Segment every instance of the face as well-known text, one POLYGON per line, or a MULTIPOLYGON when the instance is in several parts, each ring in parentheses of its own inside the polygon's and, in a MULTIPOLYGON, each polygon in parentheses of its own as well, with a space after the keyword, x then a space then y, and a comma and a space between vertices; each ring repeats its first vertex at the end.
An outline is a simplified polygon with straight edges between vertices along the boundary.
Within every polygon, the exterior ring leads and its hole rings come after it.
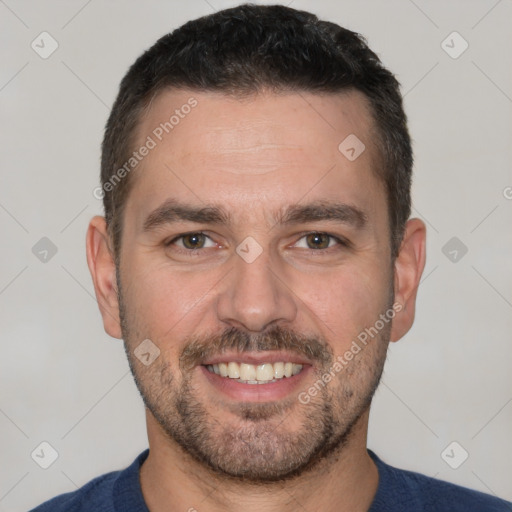
POLYGON ((157 97, 138 127, 141 146, 150 137, 156 143, 129 178, 135 180, 124 211, 123 236, 117 279, 122 334, 132 371, 144 402, 168 443, 180 447, 211 471, 256 482, 283 479, 301 473, 349 441, 351 432, 368 407, 382 371, 390 335, 393 299, 393 276, 386 199, 383 185, 372 170, 378 162, 366 99, 357 92, 332 95, 266 93, 241 100, 207 92, 167 91, 157 97), (364 143, 366 149, 356 158, 349 158, 337 148, 351 133, 364 143), (136 358, 138 345, 150 339, 148 361, 159 354, 149 365, 136 358), (181 115, 168 134, 161 127, 177 109, 181 115), (355 344, 361 349, 352 359, 346 354, 355 344), (360 342, 371 327, 377 333, 360 342))

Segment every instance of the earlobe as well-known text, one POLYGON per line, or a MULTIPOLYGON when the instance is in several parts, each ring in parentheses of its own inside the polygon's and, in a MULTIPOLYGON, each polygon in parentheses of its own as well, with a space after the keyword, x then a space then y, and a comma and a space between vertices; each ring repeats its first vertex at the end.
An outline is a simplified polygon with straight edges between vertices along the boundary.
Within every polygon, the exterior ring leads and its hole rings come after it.
POLYGON ((114 259, 109 240, 105 218, 100 216, 96 216, 91 219, 86 236, 86 248, 87 262, 93 281, 96 297, 103 320, 105 331, 111 336, 115 338, 121 339, 122 335, 120 326, 119 307, 117 293, 116 271, 114 259))
POLYGON ((404 237, 401 245, 399 253, 395 261, 394 283, 395 287, 395 303, 400 304, 401 310, 394 316, 391 334, 391 341, 397 341, 407 333, 411 327, 414 321, 416 297, 419 284, 425 265, 426 253, 426 225, 419 219, 410 219, 406 225, 404 237))

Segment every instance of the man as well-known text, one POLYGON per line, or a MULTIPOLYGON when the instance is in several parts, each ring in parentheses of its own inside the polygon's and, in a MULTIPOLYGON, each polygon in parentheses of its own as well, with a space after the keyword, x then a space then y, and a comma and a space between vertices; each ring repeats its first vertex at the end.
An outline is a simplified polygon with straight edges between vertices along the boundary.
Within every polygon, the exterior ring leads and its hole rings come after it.
POLYGON ((411 147, 397 81, 357 34, 303 12, 280 6, 261 7, 244 5, 192 21, 157 42, 135 62, 124 78, 105 131, 101 175, 105 217, 93 217, 87 235, 87 258, 107 334, 123 339, 130 367, 146 407, 149 446, 128 469, 99 477, 77 491, 54 498, 36 511, 210 511, 243 509, 247 511, 499 511, 512 509, 504 500, 389 466, 366 447, 370 403, 381 376, 389 341, 398 341, 413 324, 416 294, 425 261, 425 224, 410 217, 411 147))

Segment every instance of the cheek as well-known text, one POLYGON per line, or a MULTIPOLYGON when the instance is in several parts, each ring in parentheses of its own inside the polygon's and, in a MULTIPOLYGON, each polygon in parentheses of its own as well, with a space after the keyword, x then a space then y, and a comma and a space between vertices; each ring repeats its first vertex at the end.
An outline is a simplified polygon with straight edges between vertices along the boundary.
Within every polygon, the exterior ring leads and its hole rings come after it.
POLYGON ((306 305, 306 315, 308 309, 314 314, 313 318, 320 320, 318 326, 327 339, 331 340, 335 352, 339 352, 349 345, 354 338, 367 327, 373 325, 387 306, 389 290, 387 280, 381 269, 381 274, 373 274, 366 269, 348 267, 324 274, 306 275, 302 274, 293 288, 306 305))
POLYGON ((205 317, 205 311, 211 298, 210 292, 215 293, 215 285, 223 276, 215 272, 186 272, 180 271, 168 264, 155 264, 148 260, 132 261, 130 269, 145 269, 139 272, 127 270, 126 274, 131 278, 123 280, 123 293, 125 288, 124 281, 128 281, 129 291, 126 295, 125 301, 130 304, 128 310, 130 324, 136 326, 141 335, 163 342, 172 339, 180 339, 191 334, 198 326, 201 318, 205 317))

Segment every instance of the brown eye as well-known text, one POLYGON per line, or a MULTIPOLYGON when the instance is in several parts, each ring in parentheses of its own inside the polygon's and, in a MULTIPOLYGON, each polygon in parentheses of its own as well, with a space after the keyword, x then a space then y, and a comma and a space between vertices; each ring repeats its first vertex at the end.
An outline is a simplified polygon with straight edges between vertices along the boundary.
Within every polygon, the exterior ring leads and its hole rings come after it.
POLYGON ((199 233, 192 233, 181 236, 183 246, 188 249, 198 249, 203 248, 206 238, 205 234, 199 233))
POLYGON ((179 254, 190 255, 198 255, 203 252, 203 250, 219 247, 214 240, 212 240, 210 236, 202 232, 188 232, 180 235, 169 241, 164 243, 165 247, 179 254))
POLYGON ((324 233, 312 233, 306 236, 306 241, 308 248, 313 249, 326 249, 329 247, 330 241, 332 237, 324 233))

